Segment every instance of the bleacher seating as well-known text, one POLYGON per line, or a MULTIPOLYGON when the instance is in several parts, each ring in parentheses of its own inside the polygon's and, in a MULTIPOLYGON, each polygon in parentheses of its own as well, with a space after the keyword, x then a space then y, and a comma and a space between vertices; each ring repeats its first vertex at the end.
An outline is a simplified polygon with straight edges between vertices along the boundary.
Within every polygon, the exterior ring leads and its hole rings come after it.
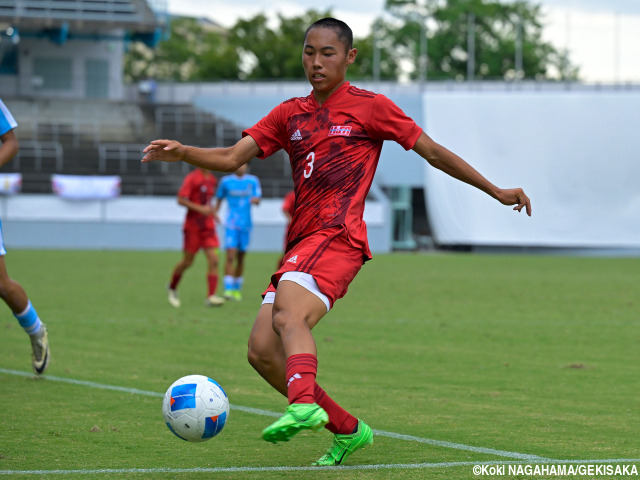
MULTIPOLYGON (((51 193, 50 176, 55 173, 74 175, 119 175, 122 180, 122 195, 176 195, 184 177, 193 167, 183 163, 161 163, 141 164, 142 150, 152 138, 174 138, 185 144, 206 147, 224 147, 232 145, 241 137, 241 127, 188 105, 157 105, 109 102, 105 100, 39 100, 3 99, 20 125, 16 131, 22 149, 16 159, 3 167, 3 172, 19 172, 23 174, 22 191, 26 193, 51 193)), ((251 162, 251 171, 261 179, 264 197, 282 197, 293 187, 287 155, 280 151, 267 160, 251 162)))

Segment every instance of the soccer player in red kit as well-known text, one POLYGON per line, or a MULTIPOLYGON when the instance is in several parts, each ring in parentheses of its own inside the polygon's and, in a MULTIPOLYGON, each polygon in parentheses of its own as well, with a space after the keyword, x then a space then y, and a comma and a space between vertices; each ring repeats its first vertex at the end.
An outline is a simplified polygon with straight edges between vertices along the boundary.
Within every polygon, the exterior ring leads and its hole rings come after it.
POLYGON ((423 157, 433 166, 483 191, 505 205, 515 205, 514 210, 531 213, 530 201, 521 188, 502 189, 494 185, 458 156, 435 142, 411 119, 386 97, 351 86, 345 79, 348 66, 355 61, 357 52, 352 46, 352 31, 343 21, 325 17, 311 25, 305 33, 302 57, 303 68, 313 90, 308 97, 293 98, 277 106, 254 126, 243 132, 243 138, 232 147, 203 149, 183 145, 173 140, 154 140, 145 148, 143 161, 182 161, 214 170, 233 171, 254 157, 264 158, 283 148, 290 156, 297 207, 291 223, 284 262, 272 276, 249 338, 248 361, 270 385, 288 398, 289 404, 283 416, 263 430, 262 437, 269 442, 286 441, 302 429, 320 430, 323 426, 334 433, 333 442, 326 454, 316 461, 315 465, 339 465, 355 451, 373 443, 373 435, 369 426, 342 408, 316 383, 317 349, 311 330, 344 294, 365 261, 371 258, 363 215, 365 198, 372 182, 384 140, 393 140, 423 157))
POLYGON ((218 257, 216 252, 219 242, 215 229, 214 216, 215 212, 211 202, 216 190, 217 178, 208 170, 204 168, 197 168, 186 176, 178 193, 178 203, 187 208, 183 229, 183 258, 174 268, 168 290, 168 299, 171 305, 178 308, 181 303, 177 294, 177 287, 184 273, 193 263, 195 256, 199 250, 203 249, 208 262, 207 277, 207 296, 205 302, 207 306, 218 306, 224 304, 224 298, 215 295, 218 281, 218 257))

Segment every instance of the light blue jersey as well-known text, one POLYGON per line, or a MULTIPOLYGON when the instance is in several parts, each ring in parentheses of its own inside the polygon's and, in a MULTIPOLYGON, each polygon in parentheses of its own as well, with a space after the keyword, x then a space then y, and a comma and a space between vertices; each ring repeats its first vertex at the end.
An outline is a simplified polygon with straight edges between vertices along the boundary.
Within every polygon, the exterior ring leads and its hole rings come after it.
MULTIPOLYGON (((3 135, 16 128, 18 125, 16 121, 10 112, 0 98, 0 135, 3 135)), ((6 251, 4 245, 2 231, 2 225, 0 221, 0 256, 6 255, 6 251)))
POLYGON ((236 174, 232 174, 221 178, 216 194, 217 199, 226 199, 228 203, 228 214, 226 220, 226 228, 236 230, 250 230, 252 226, 251 209, 251 198, 261 198, 262 194, 259 180, 255 175, 246 174, 241 177, 236 174))
POLYGON ((4 103, 0 99, 0 135, 3 135, 11 130, 15 129, 18 125, 16 121, 4 103))

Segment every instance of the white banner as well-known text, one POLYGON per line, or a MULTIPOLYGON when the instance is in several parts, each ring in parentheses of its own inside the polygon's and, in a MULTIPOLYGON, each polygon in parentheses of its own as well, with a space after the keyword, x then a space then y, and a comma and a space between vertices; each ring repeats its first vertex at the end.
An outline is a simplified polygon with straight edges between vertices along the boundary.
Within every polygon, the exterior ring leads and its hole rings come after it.
POLYGON ((533 214, 531 218, 499 203, 485 194, 430 167, 426 169, 425 188, 428 213, 435 241, 444 245, 575 247, 605 247, 640 248, 640 136, 637 132, 640 122, 640 92, 620 90, 543 92, 534 90, 503 92, 426 92, 425 130, 433 139, 461 156, 500 188, 523 187, 532 202, 533 214))
POLYGON ((121 179, 119 176, 92 176, 64 175, 54 174, 52 177, 52 191, 63 198, 77 200, 90 200, 115 198, 120 195, 121 179))
POLYGON ((15 194, 20 192, 22 184, 22 175, 19 173, 7 173, 3 174, 0 174, 0 194, 6 195, 10 195, 15 194))

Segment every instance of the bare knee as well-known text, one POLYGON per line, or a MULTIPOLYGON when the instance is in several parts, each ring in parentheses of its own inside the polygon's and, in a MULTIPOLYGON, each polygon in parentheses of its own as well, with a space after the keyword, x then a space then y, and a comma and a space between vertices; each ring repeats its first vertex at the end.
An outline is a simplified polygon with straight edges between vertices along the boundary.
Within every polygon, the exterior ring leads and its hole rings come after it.
POLYGON ((285 310, 277 309, 274 306, 272 321, 272 328, 277 335, 282 338, 286 330, 294 328, 301 328, 308 329, 306 319, 297 316, 285 310))

